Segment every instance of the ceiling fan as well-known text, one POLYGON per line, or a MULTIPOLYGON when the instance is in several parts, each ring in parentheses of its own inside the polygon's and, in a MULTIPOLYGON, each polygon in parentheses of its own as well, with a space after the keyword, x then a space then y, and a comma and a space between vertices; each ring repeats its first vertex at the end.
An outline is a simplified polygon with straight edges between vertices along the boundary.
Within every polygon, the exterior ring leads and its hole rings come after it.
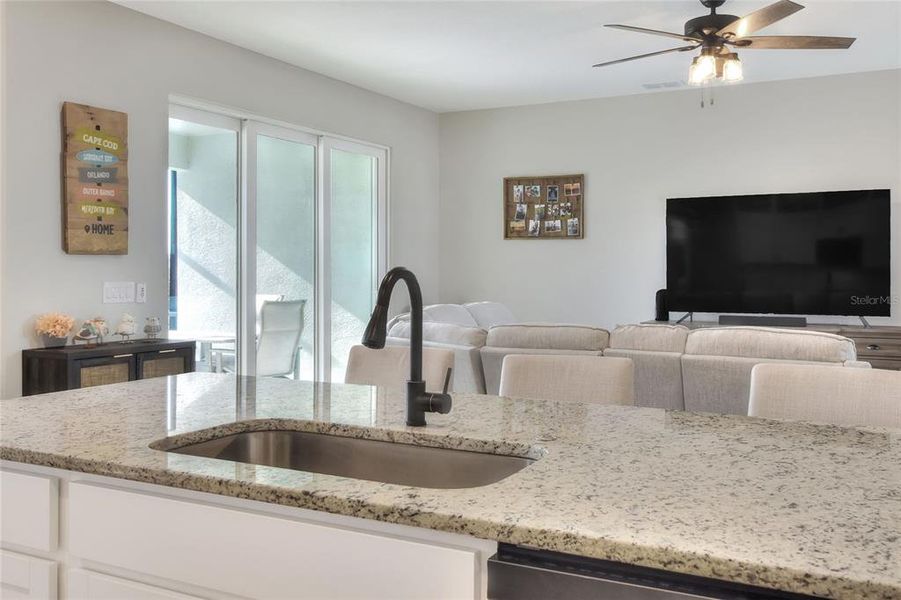
POLYGON ((715 80, 730 82, 740 81, 743 77, 741 62, 735 49, 848 49, 854 42, 856 38, 808 36, 750 36, 756 32, 799 11, 805 7, 790 0, 782 0, 742 17, 717 13, 716 9, 724 4, 726 0, 700 0, 703 5, 710 9, 710 14, 689 20, 684 24, 684 34, 675 33, 619 24, 607 24, 606 27, 673 38, 690 43, 687 45, 592 65, 596 68, 669 53, 693 51, 700 48, 700 54, 693 59, 689 72, 689 83, 699 85, 715 80))

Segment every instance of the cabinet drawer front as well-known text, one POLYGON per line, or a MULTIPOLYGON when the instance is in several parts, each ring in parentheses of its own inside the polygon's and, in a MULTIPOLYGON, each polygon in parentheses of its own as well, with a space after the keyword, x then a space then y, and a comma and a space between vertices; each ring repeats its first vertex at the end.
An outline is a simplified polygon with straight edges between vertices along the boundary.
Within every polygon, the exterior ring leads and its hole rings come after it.
POLYGON ((142 374, 141 378, 145 379, 149 378, 181 374, 187 372, 187 368, 184 359, 180 357, 171 357, 167 358, 156 358, 148 360, 144 360, 142 364, 142 374))
POLYGON ((22 600, 55 600, 58 595, 57 576, 58 568, 55 562, 3 550, 0 554, 0 598, 22 600))
POLYGON ((82 558, 172 580, 252 598, 418 598, 472 598, 481 593, 477 580, 477 557, 474 551, 439 546, 308 522, 75 482, 70 485, 69 544, 71 553, 82 558))
POLYGON ((191 596, 158 587, 81 569, 70 569, 68 573, 68 599, 77 600, 198 600, 197 596, 191 596))
POLYGON ((84 388, 102 385, 127 382, 131 379, 131 368, 128 362, 111 362, 107 364, 95 365, 79 365, 80 381, 80 387, 84 388))
POLYGON ((855 341, 857 352, 859 357, 871 357, 875 358, 883 356, 888 357, 897 357, 901 358, 901 339, 883 338, 856 338, 855 341))
POLYGON ((58 517, 59 487, 58 480, 54 478, 20 473, 12 471, 1 471, 0 476, 0 540, 4 546, 11 545, 24 547, 47 552, 56 550, 58 543, 58 517))

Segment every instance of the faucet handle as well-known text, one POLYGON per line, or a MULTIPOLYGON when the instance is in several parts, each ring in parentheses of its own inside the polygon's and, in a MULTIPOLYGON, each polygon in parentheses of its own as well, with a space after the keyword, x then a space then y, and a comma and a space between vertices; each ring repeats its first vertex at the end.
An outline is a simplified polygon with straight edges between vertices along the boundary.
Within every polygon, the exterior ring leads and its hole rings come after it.
POLYGON ((442 393, 447 394, 449 387, 452 373, 453 369, 452 367, 447 367, 446 373, 442 393))

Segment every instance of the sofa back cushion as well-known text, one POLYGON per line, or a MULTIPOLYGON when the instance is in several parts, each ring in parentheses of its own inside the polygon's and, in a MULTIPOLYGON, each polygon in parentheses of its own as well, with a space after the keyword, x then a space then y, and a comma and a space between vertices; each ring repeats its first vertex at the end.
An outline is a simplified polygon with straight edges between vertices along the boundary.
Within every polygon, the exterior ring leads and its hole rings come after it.
POLYGON ((516 318, 506 305, 496 302, 485 301, 468 303, 463 305, 480 327, 487 330, 494 326, 511 324, 516 322, 516 318))
POLYGON ((528 323, 527 324, 501 325, 493 327, 488 331, 486 345, 495 347, 591 351, 601 351, 608 346, 609 338, 609 331, 599 328, 579 325, 528 323))
POLYGON ((619 326, 610 333, 610 348, 629 350, 669 352, 684 353, 689 329, 680 325, 643 324, 619 326))
MULTIPOLYGON (((423 325, 423 340, 434 342, 464 346, 481 347, 485 345, 487 332, 483 329, 476 327, 466 327, 453 324, 425 321, 423 325)), ((411 325, 410 321, 398 321, 388 331, 388 337, 410 339, 411 325)))
POLYGON ((845 337, 822 332, 753 327, 726 327, 692 330, 687 339, 685 353, 691 355, 724 356, 783 360, 839 363, 856 360, 856 349, 853 341, 845 337))

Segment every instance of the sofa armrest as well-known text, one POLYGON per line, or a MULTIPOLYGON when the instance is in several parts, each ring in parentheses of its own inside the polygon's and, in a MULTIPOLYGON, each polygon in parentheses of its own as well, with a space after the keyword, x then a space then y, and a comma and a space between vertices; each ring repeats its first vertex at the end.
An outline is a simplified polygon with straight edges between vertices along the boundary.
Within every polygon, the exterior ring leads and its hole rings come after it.
POLYGON ((863 368, 867 369, 872 367, 871 363, 865 361, 853 360, 843 361, 843 367, 859 368, 863 368))

